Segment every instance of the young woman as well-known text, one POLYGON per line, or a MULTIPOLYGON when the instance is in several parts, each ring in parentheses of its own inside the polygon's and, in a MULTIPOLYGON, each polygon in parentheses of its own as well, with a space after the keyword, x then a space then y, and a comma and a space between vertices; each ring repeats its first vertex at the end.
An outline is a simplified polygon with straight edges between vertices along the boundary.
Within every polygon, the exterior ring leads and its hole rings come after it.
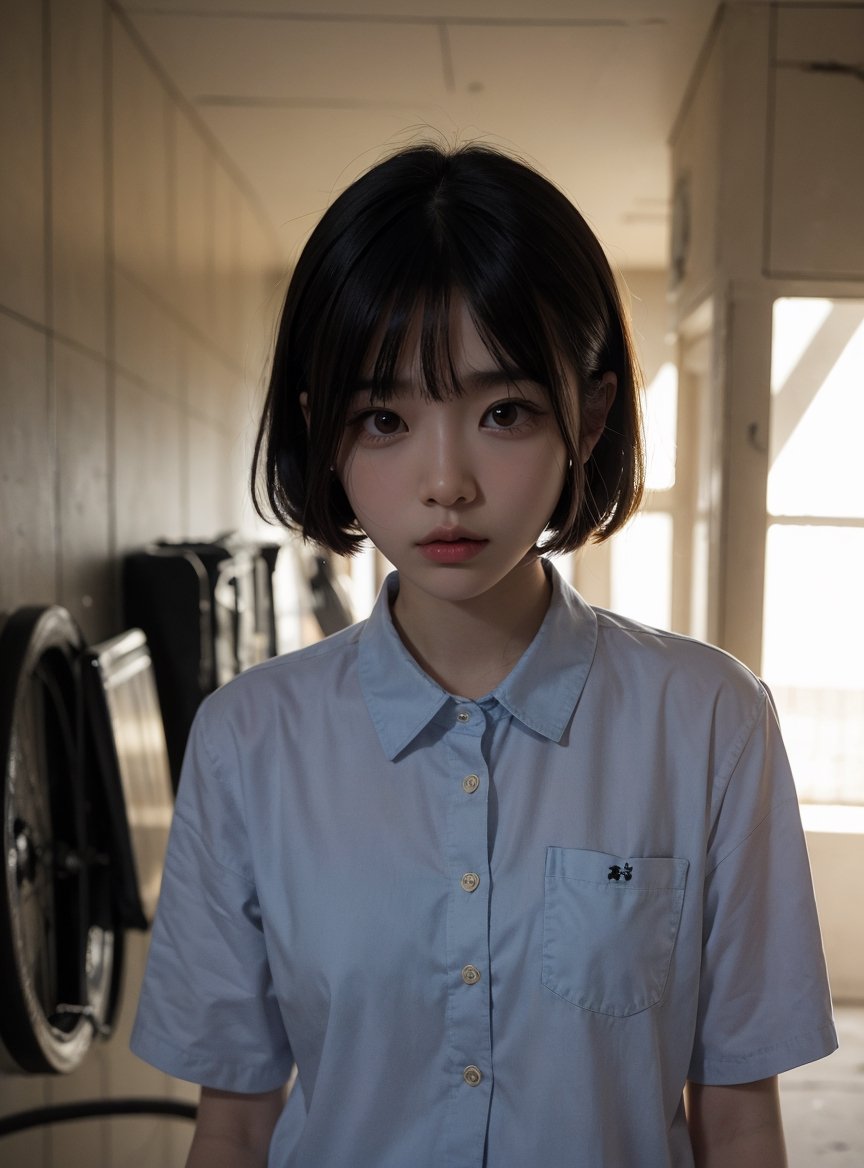
POLYGON ((327 211, 302 254, 288 290, 257 451, 266 497, 278 518, 331 551, 349 553, 368 537, 395 566, 369 619, 310 648, 250 670, 204 703, 190 740, 132 1049, 147 1060, 204 1088, 189 1165, 288 1168, 686 1168, 777 1168, 784 1163, 776 1074, 830 1052, 836 1043, 798 806, 771 702, 757 678, 719 650, 588 607, 544 557, 614 533, 637 507, 642 481, 639 410, 631 342, 611 271, 595 238, 567 198, 525 165, 487 149, 422 147, 400 152, 358 180, 327 211), (296 1064, 297 1080, 286 1104, 284 1086, 296 1064))

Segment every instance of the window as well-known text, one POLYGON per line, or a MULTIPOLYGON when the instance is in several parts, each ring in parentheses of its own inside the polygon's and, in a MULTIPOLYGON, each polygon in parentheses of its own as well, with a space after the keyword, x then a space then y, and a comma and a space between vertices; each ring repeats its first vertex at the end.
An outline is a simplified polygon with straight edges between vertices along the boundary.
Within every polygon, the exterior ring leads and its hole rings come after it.
POLYGON ((763 674, 777 703, 802 802, 864 804, 864 478, 861 449, 864 430, 864 301, 792 298, 775 301, 773 319, 770 454, 767 500, 768 519, 764 605, 763 674))

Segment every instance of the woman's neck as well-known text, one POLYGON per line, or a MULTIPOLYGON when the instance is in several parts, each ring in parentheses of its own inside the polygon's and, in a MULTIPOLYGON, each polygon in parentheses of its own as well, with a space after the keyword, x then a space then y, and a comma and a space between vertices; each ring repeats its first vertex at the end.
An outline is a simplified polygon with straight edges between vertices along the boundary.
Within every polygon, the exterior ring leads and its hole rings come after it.
POLYGON ((467 601, 450 602, 416 589, 408 582, 402 583, 392 609, 393 620, 403 642, 421 667, 444 688, 455 695, 476 700, 496 687, 511 671, 539 629, 549 605, 551 586, 540 560, 535 559, 515 569, 491 591, 467 601))

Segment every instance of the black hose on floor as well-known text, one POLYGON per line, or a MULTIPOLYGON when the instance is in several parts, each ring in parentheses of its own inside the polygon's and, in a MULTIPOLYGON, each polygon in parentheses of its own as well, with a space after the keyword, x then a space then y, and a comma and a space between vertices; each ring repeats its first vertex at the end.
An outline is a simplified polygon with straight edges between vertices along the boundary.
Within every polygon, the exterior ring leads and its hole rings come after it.
POLYGON ((149 1098, 118 1098, 114 1099, 85 1101, 35 1108, 6 1116, 0 1117, 0 1137, 43 1125, 85 1119, 146 1114, 193 1120, 197 1114, 197 1105, 168 1099, 149 1098))

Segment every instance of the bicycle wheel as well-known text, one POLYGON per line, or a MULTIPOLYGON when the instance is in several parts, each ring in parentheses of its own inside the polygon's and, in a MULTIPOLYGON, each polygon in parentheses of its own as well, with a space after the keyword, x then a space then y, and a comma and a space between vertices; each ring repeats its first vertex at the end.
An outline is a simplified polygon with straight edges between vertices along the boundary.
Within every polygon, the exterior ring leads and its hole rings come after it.
POLYGON ((81 1063, 96 1033, 101 1032, 116 1000, 115 932, 105 892, 109 858, 88 845, 83 726, 79 657, 83 646, 78 629, 64 608, 22 608, 9 617, 0 635, 0 764, 3 768, 3 844, 6 863, 0 906, 0 971, 5 992, 0 997, 0 1043, 9 1069, 35 1073, 70 1072, 81 1063))

